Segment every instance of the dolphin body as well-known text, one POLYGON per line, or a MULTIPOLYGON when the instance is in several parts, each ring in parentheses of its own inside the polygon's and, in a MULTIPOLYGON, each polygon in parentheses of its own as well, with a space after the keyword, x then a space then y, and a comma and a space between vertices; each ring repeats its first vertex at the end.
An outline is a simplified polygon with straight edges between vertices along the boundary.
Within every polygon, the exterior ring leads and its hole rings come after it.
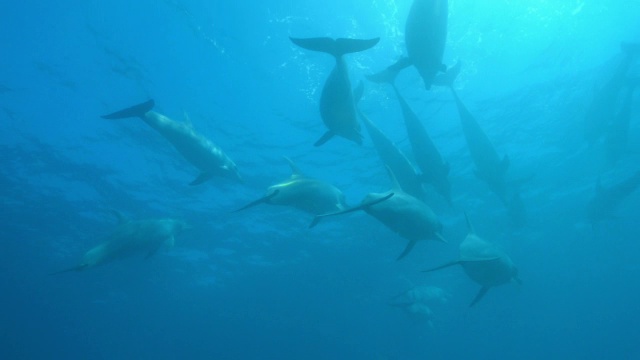
POLYGON ((343 210, 347 208, 344 194, 337 188, 330 184, 320 180, 305 176, 295 164, 290 159, 285 158, 291 167, 292 173, 290 178, 282 182, 270 186, 263 197, 252 202, 235 211, 244 210, 263 203, 275 205, 290 206, 311 214, 316 215, 343 210))
POLYGON ((379 128, 365 115, 361 111, 359 113, 371 138, 375 148, 385 166, 389 168, 396 178, 402 190, 408 194, 416 198, 424 201, 425 196, 420 179, 413 166, 407 158, 379 128))
POLYGON ((460 245, 459 249, 460 255, 459 259, 425 271, 423 272, 429 272, 455 265, 461 265, 466 274, 474 281, 482 286, 480 290, 469 306, 474 306, 487 292, 490 288, 507 283, 513 280, 520 284, 521 280, 518 277, 518 271, 509 256, 501 250, 495 245, 490 243, 476 235, 467 215, 465 215, 469 231, 466 237, 460 245))
POLYGON ((236 164, 217 146, 205 137, 195 132, 190 125, 174 121, 167 117, 152 110, 155 105, 153 100, 148 101, 101 117, 105 119, 120 119, 134 117, 138 117, 158 132, 173 145, 173 146, 187 161, 200 170, 200 175, 189 185, 200 185, 215 176, 230 178, 242 182, 236 164))
POLYGON ((451 88, 456 104, 464 134, 467 144, 476 168, 475 173, 477 177, 486 182, 491 190, 501 199, 504 204, 508 204, 506 173, 509 166, 509 160, 506 155, 501 159, 498 155, 493 145, 483 130, 458 96, 455 90, 451 88))
MULTIPOLYGON (((404 122, 415 160, 422 173, 421 178, 424 182, 430 183, 441 196, 451 205, 451 186, 448 179, 449 169, 448 163, 445 163, 440 153, 423 125, 418 117, 406 101, 394 83, 400 69, 396 69, 389 68, 386 72, 371 76, 367 76, 371 81, 390 84, 392 87, 402 110, 404 122)), ((434 85, 451 87, 461 68, 461 63, 459 62, 445 73, 435 78, 433 82, 434 85)))
POLYGON ((412 65, 414 66, 422 78, 426 89, 429 90, 437 73, 446 71, 446 66, 442 64, 442 58, 446 41, 448 13, 448 0, 414 0, 408 15, 405 27, 405 42, 407 50, 407 57, 403 57, 397 62, 381 72, 371 76, 372 78, 381 77, 388 77, 388 72, 396 72, 412 65))
POLYGON ((442 225, 432 209, 423 202, 403 191, 392 172, 387 168, 390 177, 393 185, 391 190, 383 193, 368 193, 359 206, 354 207, 340 211, 316 216, 309 227, 314 227, 322 218, 362 210, 377 219, 390 229, 409 241, 403 251, 396 259, 399 260, 406 256, 419 240, 432 240, 447 241, 441 236, 442 225))
POLYGON ((313 146, 321 146, 336 135, 346 138, 362 145, 362 136, 360 132, 360 126, 357 120, 357 113, 347 66, 343 58, 345 54, 363 51, 371 48, 378 43, 379 38, 365 40, 340 38, 336 39, 325 37, 318 38, 290 38, 293 43, 307 50, 324 52, 334 56, 337 63, 325 82, 320 99, 320 114, 323 121, 328 130, 313 146))
POLYGON ((120 214, 116 212, 119 222, 115 230, 108 236, 107 240, 86 252, 81 261, 77 266, 57 272, 54 274, 75 271, 80 271, 113 261, 118 259, 139 253, 146 253, 147 258, 153 256, 163 245, 174 246, 175 238, 182 230, 187 229, 188 225, 183 221, 169 218, 163 219, 128 220, 120 214))
POLYGON ((606 131, 611 122, 611 118, 615 116, 615 110, 620 93, 624 86, 628 84, 627 73, 634 59, 640 52, 640 44, 622 43, 621 48, 623 56, 610 79, 601 87, 595 91, 594 95, 586 114, 584 121, 584 136, 590 146, 594 145, 606 131))
POLYGON ((591 199, 587 205, 587 217, 592 226, 601 221, 608 219, 613 218, 615 210, 623 200, 636 190, 640 184, 640 170, 632 176, 615 185, 608 188, 603 187, 599 178, 596 184, 596 195, 591 199))

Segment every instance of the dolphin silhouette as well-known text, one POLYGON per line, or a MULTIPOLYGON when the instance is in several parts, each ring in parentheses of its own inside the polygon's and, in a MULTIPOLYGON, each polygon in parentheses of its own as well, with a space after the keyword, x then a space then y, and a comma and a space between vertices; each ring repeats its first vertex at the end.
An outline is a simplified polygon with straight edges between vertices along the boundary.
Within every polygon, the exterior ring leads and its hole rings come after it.
POLYGON ((357 120, 357 115, 347 65, 343 58, 345 54, 363 51, 371 48, 378 43, 379 38, 365 40, 340 38, 336 39, 325 37, 318 38, 290 38, 293 43, 307 50, 323 52, 335 56, 336 64, 325 82, 320 99, 320 114, 323 121, 328 130, 313 146, 321 146, 336 135, 340 136, 360 144, 362 143, 362 136, 360 132, 360 126, 357 120))
POLYGON ((424 270, 424 272, 429 272, 455 265, 461 265, 468 276, 474 281, 482 286, 480 290, 469 306, 473 306, 480 300, 481 300, 490 288, 507 283, 513 280, 520 284, 521 282, 518 276, 518 271, 509 256, 496 246, 477 236, 469 219, 465 212, 468 229, 468 233, 466 237, 460 245, 459 249, 460 255, 459 259, 428 270, 424 270))
POLYGON ((139 117, 171 143, 176 150, 190 163, 201 171, 200 175, 189 185, 200 185, 215 176, 220 176, 242 181, 235 163, 217 146, 207 138, 195 132, 190 125, 177 122, 152 110, 155 105, 153 100, 148 101, 101 117, 105 119, 119 119, 135 117, 139 117))

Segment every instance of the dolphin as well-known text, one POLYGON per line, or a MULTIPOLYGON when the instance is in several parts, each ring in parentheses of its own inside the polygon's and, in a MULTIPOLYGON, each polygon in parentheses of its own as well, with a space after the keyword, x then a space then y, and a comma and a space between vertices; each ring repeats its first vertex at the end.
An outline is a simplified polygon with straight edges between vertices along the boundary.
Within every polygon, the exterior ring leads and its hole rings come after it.
POLYGON ((293 43, 307 50, 325 52, 335 57, 336 64, 325 82, 320 99, 320 114, 323 121, 328 130, 319 140, 315 142, 313 146, 321 146, 336 135, 346 138, 362 145, 362 136, 360 132, 360 126, 357 120, 357 115, 346 63, 343 58, 345 54, 363 51, 371 48, 378 43, 379 38, 365 40, 340 38, 336 39, 325 37, 318 38, 290 38, 293 43))
POLYGON ((600 179, 597 180, 596 187, 596 195, 591 199, 587 205, 587 217, 590 223, 594 225, 599 222, 608 219, 613 218, 616 209, 622 201, 637 189, 640 184, 640 171, 635 173, 635 174, 619 183, 608 188, 602 186, 600 179))
POLYGON ((616 115, 612 120, 610 125, 605 135, 605 152, 607 161, 610 165, 614 165, 620 159, 628 144, 628 135, 632 113, 633 100, 634 92, 637 86, 640 85, 640 80, 636 79, 634 82, 630 82, 628 86, 620 109, 616 115))
POLYGON ((389 168, 396 178, 402 190, 407 193, 416 198, 424 201, 425 196, 420 179, 413 166, 406 157, 393 143, 366 115, 359 111, 359 113, 371 138, 375 148, 385 166, 389 168))
MULTIPOLYGON (((398 73, 398 69, 390 69, 384 74, 380 74, 372 79, 375 82, 384 82, 390 84, 392 87, 402 110, 404 122, 415 160, 422 173, 421 178, 424 182, 430 183, 441 196, 452 206, 451 193, 451 186, 448 178, 449 168, 449 164, 443 161, 443 158, 423 125, 418 117, 406 101, 394 83, 398 73)), ((445 73, 435 78, 433 84, 441 86, 451 86, 460 71, 461 63, 459 62, 445 73)))
POLYGON ((623 55, 611 78, 606 81, 603 86, 596 90, 590 103, 584 120, 584 136, 590 146, 594 145, 606 131, 611 122, 611 118, 615 116, 615 110, 621 90, 628 82, 627 73, 634 59, 640 52, 640 44, 622 43, 621 48, 623 55))
POLYGON ((320 180, 305 176, 295 164, 290 159, 285 157, 291 168, 292 174, 290 178, 282 182, 273 185, 268 188, 264 196, 234 211, 238 212, 262 203, 276 205, 290 206, 311 214, 316 215, 343 210, 347 208, 344 194, 337 188, 330 184, 320 180))
POLYGON ((378 77, 387 77, 389 72, 396 72, 412 65, 416 68, 422 78, 427 91, 433 84, 437 73, 446 71, 446 66, 442 64, 442 58, 446 41, 448 13, 448 0, 414 0, 408 15, 405 28, 405 43, 407 51, 407 56, 402 58, 381 72, 370 77, 374 79, 378 77))
POLYGON ((490 288, 507 283, 513 280, 520 284, 522 283, 518 276, 518 271, 509 256, 495 245, 477 236, 465 212, 468 229, 468 234, 459 247, 460 256, 458 260, 452 261, 440 266, 424 271, 429 272, 455 265, 461 265, 468 276, 474 281, 482 286, 480 290, 469 306, 474 306, 487 292, 490 288))
POLYGON ((501 159, 490 140, 461 100, 454 89, 450 88, 455 100, 464 134, 467 144, 476 168, 475 173, 477 177, 486 182, 491 190, 501 199, 504 204, 508 204, 507 187, 506 175, 509 165, 509 160, 506 155, 501 159))
POLYGON ((158 132, 173 145, 176 150, 189 162, 201 171, 200 175, 189 185, 200 185, 215 176, 230 178, 238 181, 242 181, 235 163, 217 146, 208 139, 194 131, 190 125, 177 122, 152 110, 155 105, 153 100, 148 101, 101 117, 105 119, 118 119, 138 117, 158 132))
POLYGON ((174 237, 189 226, 183 221, 169 218, 161 219, 129 220, 119 213, 115 212, 119 222, 116 228, 107 238, 104 242, 86 252, 79 264, 73 267, 54 273, 55 274, 74 271, 80 271, 113 261, 124 257, 138 253, 146 253, 146 259, 152 256, 164 245, 173 246, 175 241, 174 237))
POLYGON ((354 207, 340 211, 316 216, 309 227, 314 227, 322 218, 362 210, 377 219, 390 229, 409 241, 403 251, 395 260, 400 260, 408 254, 419 240, 432 240, 447 241, 441 236, 442 225, 432 209, 422 201, 404 192, 391 171, 386 168, 393 185, 391 190, 383 193, 368 193, 359 206, 354 207))

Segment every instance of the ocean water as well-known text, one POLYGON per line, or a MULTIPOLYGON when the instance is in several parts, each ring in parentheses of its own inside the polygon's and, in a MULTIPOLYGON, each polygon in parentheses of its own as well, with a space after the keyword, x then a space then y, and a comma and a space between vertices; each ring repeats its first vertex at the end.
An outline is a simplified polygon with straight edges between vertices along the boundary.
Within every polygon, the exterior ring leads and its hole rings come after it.
POLYGON ((0 6, 0 210, 0 359, 640 359, 640 290, 639 193, 634 183, 594 206, 604 214, 591 221, 587 209, 596 195, 630 179, 640 170, 640 92, 624 96, 640 77, 640 57, 621 51, 621 42, 640 44, 640 1, 450 0, 444 65, 463 64, 453 87, 500 155, 509 158, 508 175, 525 208, 516 218, 477 175, 450 90, 436 86, 427 91, 413 66, 399 73, 396 84, 450 167, 452 206, 425 184, 426 200, 443 225, 442 235, 448 242, 420 241, 404 259, 396 261, 407 241, 368 214, 358 212, 328 219, 309 229, 313 216, 293 208, 264 204, 239 212, 232 211, 264 195, 266 187, 289 178, 291 171, 283 157, 290 157, 306 175, 329 182, 344 191, 348 205, 357 205, 367 193, 389 191, 391 183, 366 129, 362 146, 338 136, 318 148, 312 145, 325 131, 318 109, 323 85, 335 62, 330 56, 296 47, 288 37, 381 38, 372 49, 344 56, 352 85, 364 81, 364 94, 358 106, 415 165, 415 159, 392 87, 367 81, 365 76, 386 68, 405 54, 405 24, 412 0, 260 1, 118 1, 4 2, 0 6), (138 119, 105 120, 99 116, 154 98, 155 111, 186 124, 219 146, 236 163, 243 183, 217 176, 201 185, 188 186, 199 173, 160 134, 138 119), (190 225, 175 237, 175 247, 163 246, 152 257, 142 253, 83 270, 50 275, 79 264, 85 252, 109 238, 118 223, 112 209, 131 219, 176 218, 190 225), (473 307, 468 306, 480 288, 458 265, 427 274, 422 271, 458 258, 458 247, 467 234, 464 215, 468 214, 477 234, 507 253, 519 270, 520 285, 513 281, 494 287, 473 307), (614 100, 597 141, 590 145, 584 135, 585 121, 602 91, 614 100), (627 127, 611 146, 612 126, 628 100, 627 127), (622 87, 605 87, 625 61, 629 61, 622 87), (619 150, 613 160, 605 154, 612 147, 619 150))

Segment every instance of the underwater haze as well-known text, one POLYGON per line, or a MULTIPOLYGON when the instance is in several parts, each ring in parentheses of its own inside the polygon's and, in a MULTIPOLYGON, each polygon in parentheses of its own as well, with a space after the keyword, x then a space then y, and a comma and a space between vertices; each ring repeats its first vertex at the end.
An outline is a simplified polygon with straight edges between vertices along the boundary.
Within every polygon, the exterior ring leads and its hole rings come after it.
POLYGON ((640 359, 640 242, 637 235, 640 218, 640 64, 640 0, 448 0, 415 0, 249 1, 193 0, 29 1, 0 3, 0 221, 3 247, 0 251, 0 359, 640 359), (441 157, 439 179, 450 185, 450 197, 427 178, 432 171, 415 142, 399 103, 404 98, 441 157), (331 41, 319 37, 361 39, 358 50, 337 56, 309 49, 331 41), (449 84, 430 83, 418 66, 422 54, 436 61, 432 76, 452 75, 449 84), (370 80, 385 69, 399 70, 394 83, 400 98, 389 83, 370 80), (446 34, 438 38, 431 31, 431 14, 446 20, 446 34), (358 128, 360 139, 340 134, 348 120, 358 128), (291 191, 298 185, 331 202, 324 207, 308 193, 291 191), (371 121, 384 137, 379 141, 364 121, 371 121), (373 205, 365 199, 392 193, 373 205), (329 130, 329 140, 313 146, 329 130), (347 214, 313 218, 351 209, 347 214))

